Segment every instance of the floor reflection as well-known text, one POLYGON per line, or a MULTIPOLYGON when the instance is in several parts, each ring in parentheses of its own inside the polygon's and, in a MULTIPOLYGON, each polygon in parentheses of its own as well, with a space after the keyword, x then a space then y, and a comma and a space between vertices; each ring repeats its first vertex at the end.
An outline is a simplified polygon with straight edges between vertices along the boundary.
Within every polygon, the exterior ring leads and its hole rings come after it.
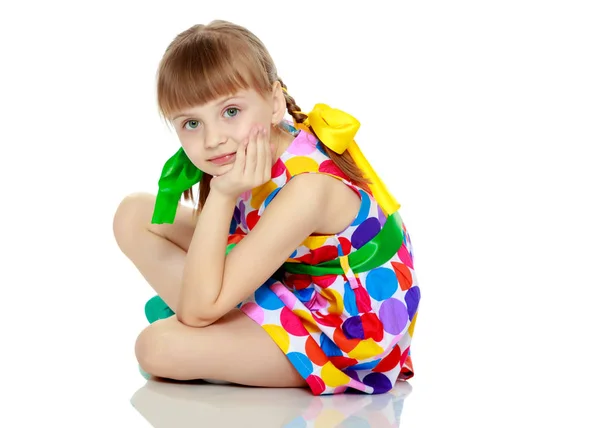
POLYGON ((412 388, 408 382, 398 382, 390 393, 375 395, 353 394, 314 397, 308 390, 298 389, 275 389, 213 384, 203 382, 183 383, 159 380, 152 378, 132 396, 131 403, 151 425, 158 428, 215 427, 244 427, 327 428, 331 427, 358 428, 374 427, 379 428, 399 427, 404 400, 410 393, 412 388))

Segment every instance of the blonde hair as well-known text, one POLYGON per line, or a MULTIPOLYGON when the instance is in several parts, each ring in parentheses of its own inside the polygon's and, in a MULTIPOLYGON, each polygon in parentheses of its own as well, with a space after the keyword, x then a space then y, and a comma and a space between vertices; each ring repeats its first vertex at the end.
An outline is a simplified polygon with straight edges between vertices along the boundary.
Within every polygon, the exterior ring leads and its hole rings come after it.
MULTIPOLYGON (((257 36, 244 27, 222 20, 214 20, 207 25, 197 24, 177 35, 167 48, 158 68, 157 77, 157 98, 160 114, 166 119, 175 113, 251 87, 264 97, 271 92, 273 83, 279 81, 283 88, 288 112, 297 123, 302 123, 306 118, 278 74, 274 62, 267 49, 257 36)), ((368 182, 347 152, 340 155, 323 145, 324 149, 333 162, 350 181, 366 189, 368 182)), ((211 176, 205 173, 199 187, 199 198, 197 210, 203 206, 209 193, 211 176)), ((194 201, 192 189, 184 191, 184 199, 194 201)))

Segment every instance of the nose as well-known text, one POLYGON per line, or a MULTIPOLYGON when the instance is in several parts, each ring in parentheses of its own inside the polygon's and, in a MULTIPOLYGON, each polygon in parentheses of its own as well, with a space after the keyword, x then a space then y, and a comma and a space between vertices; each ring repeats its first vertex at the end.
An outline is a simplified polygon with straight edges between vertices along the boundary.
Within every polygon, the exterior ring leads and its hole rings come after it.
POLYGON ((226 138, 221 129, 215 125, 210 126, 206 126, 205 137, 205 146, 208 148, 213 148, 217 147, 225 142, 226 138))

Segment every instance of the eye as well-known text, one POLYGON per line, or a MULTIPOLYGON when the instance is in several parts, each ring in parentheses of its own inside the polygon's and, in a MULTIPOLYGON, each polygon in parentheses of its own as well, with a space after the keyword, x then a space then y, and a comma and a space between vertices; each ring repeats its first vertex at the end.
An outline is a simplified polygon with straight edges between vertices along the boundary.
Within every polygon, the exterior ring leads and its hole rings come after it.
POLYGON ((185 122, 183 126, 185 130, 186 129, 189 129, 185 127, 187 126, 185 125, 190 124, 194 126, 190 129, 196 129, 199 125, 198 121, 194 120, 190 120, 190 121, 185 122))
POLYGON ((229 116, 226 117, 232 117, 237 115, 239 111, 239 109, 235 107, 231 107, 227 109, 226 108, 225 114, 229 116))

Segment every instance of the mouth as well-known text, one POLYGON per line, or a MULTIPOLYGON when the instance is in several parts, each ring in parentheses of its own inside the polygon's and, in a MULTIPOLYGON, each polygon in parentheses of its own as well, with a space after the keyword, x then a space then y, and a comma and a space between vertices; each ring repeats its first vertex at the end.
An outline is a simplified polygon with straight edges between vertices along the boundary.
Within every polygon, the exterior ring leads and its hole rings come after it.
POLYGON ((230 162, 234 159, 236 153, 235 152, 215 157, 209 159, 210 162, 220 165, 226 164, 230 162))

